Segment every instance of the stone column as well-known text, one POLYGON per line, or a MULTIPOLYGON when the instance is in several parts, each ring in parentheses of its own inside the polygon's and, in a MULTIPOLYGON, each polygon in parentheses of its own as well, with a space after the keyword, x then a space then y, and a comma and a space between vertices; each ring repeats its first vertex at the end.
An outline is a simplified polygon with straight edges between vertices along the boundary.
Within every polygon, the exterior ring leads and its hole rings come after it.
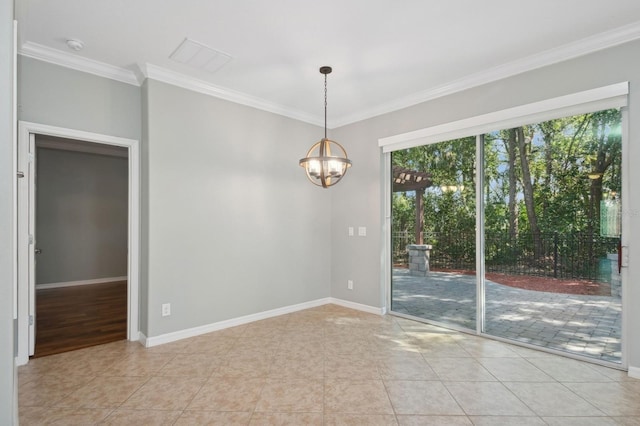
POLYGON ((621 297, 622 288, 621 285, 621 275, 618 269, 618 253, 609 253, 606 257, 610 260, 611 272, 611 278, 610 282, 611 290, 611 296, 616 297, 621 297))
POLYGON ((430 251, 433 247, 431 245, 419 244, 415 244, 411 245, 407 245, 407 249, 409 253, 409 267, 410 275, 419 276, 426 276, 429 271, 429 261, 430 251))

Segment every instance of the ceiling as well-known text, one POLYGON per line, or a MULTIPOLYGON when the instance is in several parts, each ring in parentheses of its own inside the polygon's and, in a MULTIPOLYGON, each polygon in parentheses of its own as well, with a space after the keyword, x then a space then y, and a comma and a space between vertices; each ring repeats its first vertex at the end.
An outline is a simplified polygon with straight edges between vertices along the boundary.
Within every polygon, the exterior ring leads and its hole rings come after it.
POLYGON ((502 0, 187 0, 16 0, 19 53, 138 85, 146 76, 317 124, 323 124, 323 77, 318 70, 321 65, 332 65, 333 73, 328 76, 328 127, 335 127, 398 109, 463 89, 635 39, 640 38, 640 0, 547 0, 525 1, 502 0), (173 61, 169 57, 186 37, 230 55, 232 59, 214 74, 173 61), (84 48, 77 52, 67 48, 66 40, 71 38, 83 41, 84 48))

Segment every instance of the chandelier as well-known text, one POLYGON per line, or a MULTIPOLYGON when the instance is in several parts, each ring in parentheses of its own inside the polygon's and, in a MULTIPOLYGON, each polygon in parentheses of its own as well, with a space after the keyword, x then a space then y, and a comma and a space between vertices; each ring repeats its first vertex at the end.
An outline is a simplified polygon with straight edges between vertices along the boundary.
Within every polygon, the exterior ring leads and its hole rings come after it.
POLYGON ((308 179, 315 185, 327 188, 338 183, 346 173, 347 169, 352 165, 351 161, 347 158, 347 154, 344 148, 338 143, 327 138, 327 74, 332 73, 332 68, 328 66, 322 66, 319 71, 324 75, 324 137, 318 142, 311 147, 304 158, 299 160, 299 165, 304 168, 308 179))

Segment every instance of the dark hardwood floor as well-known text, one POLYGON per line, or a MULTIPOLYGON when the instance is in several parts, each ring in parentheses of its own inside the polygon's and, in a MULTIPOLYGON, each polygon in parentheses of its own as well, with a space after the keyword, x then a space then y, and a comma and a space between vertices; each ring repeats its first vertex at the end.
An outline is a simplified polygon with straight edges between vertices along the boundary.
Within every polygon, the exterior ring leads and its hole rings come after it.
POLYGON ((127 309, 127 281, 36 290, 36 340, 34 357, 40 357, 120 340, 126 339, 127 309))

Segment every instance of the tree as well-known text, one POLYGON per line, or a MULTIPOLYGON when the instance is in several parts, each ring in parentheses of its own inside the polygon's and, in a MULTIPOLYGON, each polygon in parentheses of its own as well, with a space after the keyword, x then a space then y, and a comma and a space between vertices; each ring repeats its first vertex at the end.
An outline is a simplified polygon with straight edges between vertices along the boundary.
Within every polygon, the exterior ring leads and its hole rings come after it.
MULTIPOLYGON (((541 258, 543 254, 542 242, 540 238, 540 231, 538 224, 534 199, 534 193, 529 164, 529 159, 527 153, 527 146, 531 138, 526 139, 523 127, 519 127, 512 130, 515 135, 515 139, 517 143, 522 173, 521 177, 522 181, 524 201, 525 206, 534 248, 534 259, 537 260, 541 258)), ((511 130, 510 137, 511 139, 511 130)))
MULTIPOLYGON (((425 243, 438 244, 438 251, 446 251, 449 258, 462 257, 473 260, 475 245, 460 241, 464 238, 472 240, 475 233, 476 208, 475 193, 475 167, 482 167, 484 174, 485 260, 505 262, 532 258, 539 265, 552 255, 553 241, 554 233, 566 239, 575 236, 591 241, 599 237, 600 203, 604 198, 616 196, 620 191, 621 144, 620 111, 613 109, 604 111, 555 119, 508 129, 497 129, 484 135, 484 164, 477 166, 475 154, 475 137, 447 141, 396 152, 392 156, 393 165, 426 172, 432 176, 433 186, 425 191, 424 202, 425 243)), ((393 229, 410 230, 414 221, 409 210, 413 207, 415 199, 412 193, 393 195, 393 229)))
MULTIPOLYGON (((590 180, 588 211, 588 226, 592 232, 599 222, 600 218, 600 206, 603 196, 603 183, 605 175, 614 162, 619 163, 621 155, 621 141, 619 128, 620 124, 620 115, 618 110, 607 110, 590 114, 590 137, 586 145, 591 152, 596 152, 590 157, 591 169, 588 173, 590 180)), ((613 186, 618 187, 616 181, 613 186)))
POLYGON ((517 148, 516 139, 516 133, 514 129, 508 131, 508 137, 506 145, 506 149, 508 154, 508 202, 509 222, 508 226, 509 232, 509 241, 513 243, 516 239, 517 231, 516 194, 517 189, 516 152, 517 148))

